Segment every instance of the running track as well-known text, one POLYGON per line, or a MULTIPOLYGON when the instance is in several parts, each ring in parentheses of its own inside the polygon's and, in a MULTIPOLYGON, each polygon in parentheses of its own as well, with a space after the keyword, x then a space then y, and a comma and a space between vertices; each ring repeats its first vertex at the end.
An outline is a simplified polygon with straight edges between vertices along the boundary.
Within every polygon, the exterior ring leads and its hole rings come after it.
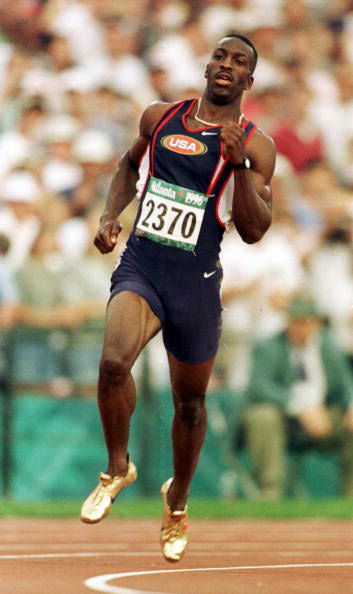
POLYGON ((106 518, 100 525, 88 526, 75 519, 56 520, 34 519, 0 519, 0 594, 89 594, 93 592, 105 592, 109 594, 344 594, 353 593, 353 521, 296 520, 286 521, 241 520, 211 521, 191 521, 189 548, 184 559, 178 564, 165 563, 159 551, 159 522, 155 520, 131 521, 106 518))

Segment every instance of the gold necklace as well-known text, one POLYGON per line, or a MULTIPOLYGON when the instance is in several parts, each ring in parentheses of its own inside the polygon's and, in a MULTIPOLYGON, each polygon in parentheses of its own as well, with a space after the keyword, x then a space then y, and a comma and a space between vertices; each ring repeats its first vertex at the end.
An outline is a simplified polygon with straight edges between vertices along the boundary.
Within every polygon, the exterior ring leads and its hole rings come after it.
MULTIPOLYGON (((221 124, 212 123, 205 121, 198 117, 199 109, 200 111, 201 102, 201 98, 199 98, 197 106, 197 110, 195 115, 193 116, 195 120, 199 122, 208 126, 218 126, 221 124)), ((244 117, 243 114, 240 114, 239 118, 237 123, 240 123, 243 117, 244 117)))

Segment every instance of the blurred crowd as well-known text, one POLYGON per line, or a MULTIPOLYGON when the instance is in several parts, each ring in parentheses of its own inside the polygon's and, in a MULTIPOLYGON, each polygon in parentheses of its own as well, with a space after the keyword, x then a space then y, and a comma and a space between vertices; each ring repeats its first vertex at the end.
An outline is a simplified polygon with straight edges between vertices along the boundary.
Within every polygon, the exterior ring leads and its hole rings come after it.
MULTIPOLYGON (((223 272, 224 334, 214 381, 238 390, 245 388, 249 373, 249 346, 253 338, 268 336, 285 327, 287 306, 293 292, 308 291, 330 324, 340 346, 353 360, 353 268, 352 264, 353 176, 353 8, 349 0, 112 0, 13 0, 0 15, 5 24, 0 42, 0 327, 8 329, 19 322, 44 328, 74 328, 103 316, 109 289, 109 279, 118 253, 102 257, 91 245, 110 181, 119 160, 137 133, 141 111, 153 100, 171 101, 200 96, 204 86, 204 70, 215 42, 230 31, 249 35, 260 53, 253 88, 244 99, 243 112, 276 141, 278 156, 273 183, 274 223, 262 242, 248 247, 233 233, 225 236, 222 253, 223 272), (17 8, 17 27, 5 22, 17 8)), ((123 232, 118 251, 122 249, 133 222, 135 203, 123 215, 123 232)))

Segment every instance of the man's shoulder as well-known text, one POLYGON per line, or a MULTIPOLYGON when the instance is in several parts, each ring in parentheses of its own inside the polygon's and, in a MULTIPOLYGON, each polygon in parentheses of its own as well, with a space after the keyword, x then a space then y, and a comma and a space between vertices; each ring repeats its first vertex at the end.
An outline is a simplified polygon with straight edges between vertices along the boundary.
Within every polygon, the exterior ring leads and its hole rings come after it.
POLYGON ((257 127, 251 137, 247 146, 247 154, 253 165, 253 169, 261 173, 269 181, 272 179, 276 161, 276 148, 275 143, 271 136, 270 136, 261 129, 257 127))
POLYGON ((255 146, 262 150, 267 147, 267 149, 275 151, 275 143, 272 137, 260 128, 256 126, 256 122, 254 124, 256 127, 249 144, 250 144, 254 147, 255 146))
POLYGON ((181 101, 169 102, 155 101, 148 105, 142 115, 141 122, 141 127, 151 133, 156 125, 168 110, 183 102, 181 101))

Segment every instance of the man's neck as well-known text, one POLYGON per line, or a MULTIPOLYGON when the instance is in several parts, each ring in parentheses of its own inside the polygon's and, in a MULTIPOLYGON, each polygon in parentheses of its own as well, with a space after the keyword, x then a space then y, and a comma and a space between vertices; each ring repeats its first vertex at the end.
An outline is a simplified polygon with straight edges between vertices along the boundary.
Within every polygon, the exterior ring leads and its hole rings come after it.
POLYGON ((231 120, 239 121, 241 117, 240 100, 226 105, 218 105, 208 99, 203 95, 196 105, 194 115, 198 118, 212 125, 223 124, 228 121, 231 120))

